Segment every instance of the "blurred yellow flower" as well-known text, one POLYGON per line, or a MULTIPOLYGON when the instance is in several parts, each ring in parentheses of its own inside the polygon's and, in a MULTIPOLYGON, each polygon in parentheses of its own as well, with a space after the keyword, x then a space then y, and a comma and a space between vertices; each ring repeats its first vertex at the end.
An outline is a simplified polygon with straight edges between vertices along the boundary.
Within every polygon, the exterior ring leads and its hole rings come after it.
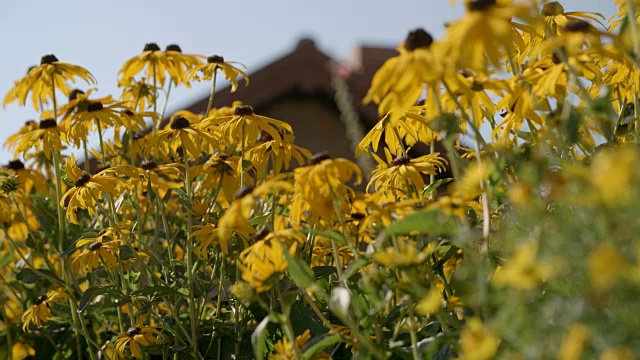
POLYGON ((492 282, 499 287, 508 287, 516 289, 527 290, 535 288, 547 280, 554 272, 550 264, 538 262, 537 255, 538 250, 536 245, 532 243, 521 244, 513 256, 505 262, 504 266, 497 272, 493 275, 492 282))
POLYGON ((459 356, 456 360, 488 360, 493 359, 499 347, 501 340, 497 333, 494 332, 485 326, 479 318, 474 317, 468 320, 460 335, 459 356))
POLYGON ((589 336, 589 329, 583 324, 579 323, 575 323, 570 326, 567 336, 563 340, 558 356, 558 360, 578 360, 582 359, 582 354, 589 336))

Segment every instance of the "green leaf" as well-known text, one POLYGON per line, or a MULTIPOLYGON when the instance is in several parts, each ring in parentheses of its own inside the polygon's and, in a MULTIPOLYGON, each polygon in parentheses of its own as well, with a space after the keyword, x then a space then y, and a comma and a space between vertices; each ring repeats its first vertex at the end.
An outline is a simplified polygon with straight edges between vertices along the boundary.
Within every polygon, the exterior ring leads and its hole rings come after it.
POLYGON ((328 335, 330 334, 324 334, 313 338, 309 340, 308 344, 304 347, 303 352, 303 359, 311 359, 321 351, 326 348, 333 345, 337 344, 343 341, 342 337, 338 334, 328 335))
POLYGON ((51 281, 52 279, 56 281, 62 282, 57 276, 56 274, 47 269, 37 269, 37 271, 46 276, 43 276, 37 273, 32 269, 28 268, 24 268, 16 275, 16 279, 26 284, 32 284, 36 282, 40 279, 51 281))
POLYGON ((311 287, 315 283, 313 271, 309 267, 305 262, 300 259, 294 257, 285 249, 284 253, 286 260, 288 264, 288 269, 289 273, 294 281, 301 289, 305 289, 311 287))
POLYGON ((322 231, 316 231, 312 230, 308 232, 317 236, 322 236, 335 241, 342 245, 346 245, 346 242, 344 236, 340 233, 332 230, 322 231))
POLYGON ((350 264, 345 270, 342 275, 342 279, 345 281, 349 279, 355 274, 357 274, 359 270, 365 266, 367 266, 370 262, 368 261, 364 258, 360 258, 356 260, 351 262, 350 264))
POLYGON ((255 358, 258 360, 263 360, 266 352, 266 346, 265 342, 267 334, 267 326, 269 323, 271 317, 267 316, 256 326, 256 328, 251 336, 251 342, 253 346, 255 358))
POLYGON ((443 266, 446 261, 447 261, 458 252, 459 248, 453 245, 451 245, 451 246, 442 258, 435 262, 432 268, 436 270, 443 266))
POLYGON ((86 308, 90 301, 99 295, 109 294, 112 295, 121 296, 122 294, 119 289, 115 286, 108 286, 106 287, 90 287, 83 293, 79 303, 79 310, 82 311, 86 308))
POLYGON ((456 234, 458 227, 456 221, 450 217, 437 210, 422 210, 409 215, 404 218, 393 223, 388 228, 384 230, 384 235, 407 235, 415 232, 420 233, 427 233, 436 234, 447 237, 450 237, 456 234))
POLYGON ((575 109, 571 109, 569 116, 565 125, 565 130, 567 138, 567 142, 569 146, 573 145, 578 141, 579 137, 579 129, 581 121, 581 118, 579 114, 575 109))
POLYGON ((290 317, 291 323, 295 334, 299 335, 308 329, 312 337, 326 333, 326 330, 319 318, 303 300, 296 301, 291 308, 290 317))
POLYGON ((176 194, 177 195, 180 202, 185 207, 190 209, 192 204, 192 200, 191 199, 185 191, 184 189, 180 188, 174 188, 173 190, 176 194))
POLYGON ((1 255, 0 256, 0 267, 4 267, 8 265, 12 262, 13 258, 13 254, 11 252, 7 252, 1 255))
POLYGON ((318 280, 327 277, 337 271, 335 267, 331 266, 317 266, 312 268, 313 273, 314 271, 315 279, 318 280))
POLYGON ((423 197, 435 190, 442 185, 450 182, 453 181, 453 178, 443 178, 445 179, 440 179, 436 180, 433 184, 431 184, 424 189, 423 193, 423 197))
POLYGON ((133 296, 146 296, 151 297, 178 296, 186 298, 185 294, 181 293, 176 289, 165 286, 159 285, 157 286, 147 287, 143 289, 134 291, 130 294, 133 296))
POLYGON ((121 260, 126 260, 136 258, 136 256, 130 246, 124 245, 123 245, 119 247, 120 255, 119 253, 120 259, 121 260))

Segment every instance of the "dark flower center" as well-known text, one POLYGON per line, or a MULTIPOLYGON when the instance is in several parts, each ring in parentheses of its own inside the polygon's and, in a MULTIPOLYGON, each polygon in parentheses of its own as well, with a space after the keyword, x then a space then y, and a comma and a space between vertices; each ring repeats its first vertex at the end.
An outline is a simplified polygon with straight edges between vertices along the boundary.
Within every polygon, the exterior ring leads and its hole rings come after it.
POLYGON ((138 327, 130 327, 127 331, 126 333, 128 337, 133 337, 141 333, 142 329, 138 327))
POLYGON ((69 98, 68 96, 69 101, 72 101, 77 99, 78 97, 78 95, 84 95, 85 93, 84 91, 77 89, 73 89, 69 94, 69 98))
POLYGON ((179 45, 175 44, 171 44, 167 46, 165 51, 173 51, 177 52, 182 53, 182 51, 179 45))
POLYGON ((17 160, 13 160, 8 163, 7 168, 13 170, 21 170, 25 169, 24 162, 23 164, 20 160, 16 159, 17 160))
POLYGON ((41 65, 47 64, 51 64, 59 61, 56 56, 52 54, 48 54, 41 57, 41 65))
POLYGON ((483 90, 484 89, 483 85, 475 80, 474 80, 471 86, 471 90, 475 92, 478 92, 483 90))
POLYGON ((264 143, 271 141, 272 141, 275 139, 271 136, 272 135, 268 133, 264 131, 263 131, 260 136, 258 140, 259 142, 264 143))
POLYGON ((404 156, 400 156, 393 159, 391 163, 394 166, 399 166, 406 165, 410 163, 411 159, 408 155, 402 155, 404 156))
POLYGON ((214 56, 209 56, 207 59, 207 63, 222 63, 224 62, 224 58, 222 56, 216 55, 212 55, 214 56))
POLYGON ((468 10, 471 11, 483 11, 495 5, 496 5, 496 0, 470 0, 467 5, 468 10))
POLYGON ((587 32, 590 30, 591 26, 588 22, 581 20, 575 19, 569 21, 564 28, 566 32, 587 32))
POLYGON ((88 112, 93 112, 98 111, 103 109, 103 105, 101 102, 97 101, 93 101, 88 104, 87 109, 88 112))
POLYGON ((235 108, 234 113, 234 115, 241 116, 247 116, 255 114, 252 107, 247 105, 242 105, 244 106, 239 106, 235 108))
POLYGON ((561 64, 563 62, 560 58, 557 52, 554 52, 552 56, 552 62, 557 65, 557 64, 561 64))
POLYGON ((563 14, 565 11, 564 7, 558 2, 556 1, 551 1, 553 2, 546 3, 543 7, 541 13, 543 17, 554 16, 563 14))
POLYGON ((144 47, 143 52, 149 51, 153 52, 154 51, 160 51, 160 50, 159 46, 155 43, 146 43, 144 47))
POLYGON ((363 220, 366 216, 365 214, 358 212, 356 212, 351 214, 351 218, 354 220, 359 221, 363 220))
POLYGON ((170 126, 171 129, 176 130, 187 128, 190 126, 190 121, 185 118, 181 116, 177 116, 172 122, 170 126))
POLYGON ((143 160, 140 166, 142 169, 147 170, 152 170, 158 167, 158 165, 155 161, 149 160, 143 160))
POLYGON ((35 302, 35 305, 40 305, 47 300, 47 294, 38 296, 35 302))
POLYGON ((77 179, 74 183, 74 186, 79 188, 83 186, 89 182, 91 178, 91 177, 89 174, 83 173, 83 175, 77 179))
POLYGON ((267 237, 268 234, 270 233, 268 229, 266 228, 262 228, 251 236, 252 239, 257 242, 267 237))
POLYGON ((122 113, 126 115, 132 117, 136 115, 132 111, 128 109, 124 109, 123 111, 122 109, 122 113))
POLYGON ((94 242, 90 244, 88 248, 91 251, 96 251, 100 249, 103 245, 103 243, 101 242, 94 242))
POLYGON ((39 126, 40 129, 44 129, 55 128, 57 125, 56 121, 52 118, 47 118, 49 119, 44 119, 40 121, 39 126))
POLYGON ((310 162, 312 165, 316 165, 321 163, 322 161, 330 159, 331 157, 328 152, 322 152, 314 154, 311 158, 310 161, 310 162))
POLYGON ((238 189, 234 195, 234 199, 240 199, 250 194, 251 194, 254 189, 252 186, 248 185, 243 185, 239 190, 238 189))
POLYGON ((33 120, 27 120, 24 125, 27 126, 31 126, 35 124, 36 122, 33 120))
POLYGON ((412 31, 408 34, 404 44, 405 49, 411 51, 420 48, 429 48, 433 42, 432 36, 423 29, 419 28, 412 31))
POLYGON ((104 229, 100 231, 97 236, 99 237, 105 234, 107 231, 108 230, 104 229))
POLYGON ((138 140, 144 138, 146 135, 147 134, 141 131, 139 131, 137 132, 133 135, 133 139, 136 140, 138 140))

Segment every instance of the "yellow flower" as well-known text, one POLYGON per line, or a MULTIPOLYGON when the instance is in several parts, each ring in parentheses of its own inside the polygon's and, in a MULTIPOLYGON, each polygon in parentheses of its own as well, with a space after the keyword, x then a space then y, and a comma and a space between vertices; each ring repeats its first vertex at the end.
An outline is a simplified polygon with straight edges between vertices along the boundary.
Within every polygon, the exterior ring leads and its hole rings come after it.
POLYGON ((389 151, 385 148, 386 161, 380 159, 377 155, 373 154, 374 158, 378 163, 367 186, 367 191, 373 186, 379 191, 389 191, 395 196, 401 197, 398 193, 404 196, 409 197, 416 195, 419 199, 425 186, 422 174, 434 174, 445 169, 446 159, 439 157, 439 153, 426 155, 413 159, 407 155, 398 156, 392 159, 389 151))
POLYGON ((171 120, 169 129, 162 130, 148 140, 143 151, 149 155, 151 151, 156 150, 158 155, 168 156, 176 154, 179 147, 181 146, 185 154, 189 154, 193 158, 197 158, 204 152, 204 148, 209 149, 209 146, 216 148, 218 144, 218 140, 217 135, 210 133, 199 124, 193 124, 184 117, 178 115, 171 120))
POLYGON ((62 143, 66 141, 65 129, 57 124, 54 118, 45 118, 40 121, 38 127, 22 134, 15 139, 14 156, 16 156, 21 153, 26 157, 30 154, 43 153, 46 159, 52 159, 52 155, 51 151, 59 151, 63 149, 62 143))
POLYGON ((587 340, 589 336, 589 329, 584 324, 578 323, 573 323, 569 329, 569 331, 562 344, 558 356, 558 360, 577 360, 582 359, 582 354, 587 340))
POLYGON ((291 207, 291 220, 293 224, 300 224, 306 212, 325 219, 332 219, 337 216, 333 201, 336 201, 340 210, 346 213, 350 213, 350 208, 346 202, 348 189, 345 184, 355 178, 355 183, 359 184, 362 180, 362 173, 356 164, 346 159, 333 159, 326 153, 318 153, 312 157, 310 166, 295 168, 294 173, 294 201, 291 207))
POLYGON ((169 73, 173 81, 176 85, 183 84, 189 87, 190 85, 189 80, 187 75, 191 69, 202 65, 203 61, 201 60, 204 56, 196 55, 184 54, 179 46, 175 44, 171 44, 166 46, 165 52, 166 56, 172 67, 171 71, 169 73))
POLYGON ((461 360, 486 360, 493 359, 500 345, 500 336, 486 327, 479 318, 474 317, 468 320, 460 335, 460 356, 456 359, 461 360))
POLYGON ((223 137, 231 144, 236 144, 236 150, 240 151, 249 147, 256 143, 260 136, 262 131, 266 132, 272 138, 278 141, 282 141, 280 130, 284 131, 288 133, 293 133, 291 126, 284 122, 255 114, 252 107, 244 105, 235 108, 234 115, 212 118, 207 118, 202 121, 202 126, 209 127, 217 126, 223 137))
POLYGON ((589 255, 588 262, 589 274, 593 288, 599 293, 603 293, 612 287, 624 277, 626 271, 630 269, 630 264, 620 252, 612 244, 602 244, 589 255))
POLYGON ((96 80, 89 71, 79 66, 58 61, 55 55, 50 54, 42 57, 40 65, 30 70, 27 75, 20 80, 10 92, 4 100, 4 105, 17 100, 23 107, 30 92, 33 106, 37 110, 43 110, 41 104, 48 104, 49 100, 54 98, 54 89, 62 92, 65 96, 69 95, 70 90, 67 85, 66 81, 69 80, 75 83, 76 78, 80 78, 90 84, 95 84, 96 80))
POLYGON ((273 138, 267 133, 263 132, 258 141, 258 144, 250 149, 246 153, 246 157, 256 169, 256 175, 258 179, 264 178, 267 174, 269 163, 275 176, 282 171, 290 168, 292 158, 296 160, 299 165, 303 165, 312 155, 309 150, 299 147, 293 144, 293 134, 285 134, 282 140, 277 140, 273 138))
POLYGON ((79 240, 76 244, 76 248, 78 249, 85 245, 89 244, 88 248, 82 250, 73 256, 72 265, 77 272, 91 272, 99 267, 102 261, 107 268, 115 268, 117 264, 117 258, 119 254, 119 248, 123 241, 119 237, 113 228, 108 228, 103 230, 94 238, 87 238, 79 240))
POLYGON ((182 72, 175 67, 165 52, 161 51, 157 44, 153 43, 146 43, 142 53, 127 60, 119 71, 119 84, 128 84, 132 78, 142 71, 147 79, 154 79, 155 84, 160 87, 164 87, 167 72, 173 81, 173 79, 179 80, 182 72))
MULTIPOLYGON (((275 353, 269 355, 268 360, 290 360, 297 359, 295 354, 294 345, 300 349, 304 347, 311 338, 311 334, 309 329, 306 329, 302 334, 297 336, 295 340, 295 344, 292 344, 286 336, 276 342, 274 349, 275 353)), ((323 351, 312 358, 312 360, 327 360, 332 358, 327 353, 323 351)))
POLYGON ((136 325, 131 327, 124 333, 120 334, 114 343, 115 353, 118 359, 123 359, 127 358, 127 345, 132 356, 136 358, 142 358, 141 346, 148 346, 154 343, 162 342, 163 338, 162 333, 154 327, 143 325, 146 316, 141 316, 136 325))
POLYGON ((16 147, 19 140, 20 140, 21 136, 34 130, 38 129, 38 123, 33 120, 28 120, 20 128, 17 133, 12 134, 8 136, 2 147, 10 149, 16 147))
MULTIPOLYGON (((220 191, 229 204, 234 198, 234 194, 241 185, 239 169, 240 169, 240 156, 211 156, 204 165, 196 165, 190 168, 190 173, 195 178, 203 175, 207 175, 201 183, 202 188, 211 191, 220 191)), ((245 177, 245 182, 248 186, 253 184, 251 177, 245 177)), ((214 199, 216 202, 218 199, 214 199)))
POLYGON ((634 354, 630 349, 622 347, 614 347, 608 349, 601 354, 599 360, 634 360, 634 354))
POLYGON ((515 43, 520 36, 511 21, 513 17, 524 17, 529 9, 525 5, 513 3, 509 0, 466 0, 467 13, 463 18, 449 26, 445 43, 447 52, 446 57, 459 68, 469 68, 477 72, 486 73, 488 62, 497 68, 501 67, 502 50, 509 52, 513 51, 515 43))
POLYGON ((437 312, 442 308, 443 302, 443 297, 441 291, 436 287, 432 287, 428 292, 416 305, 415 309, 417 314, 423 316, 433 314, 437 312))
POLYGON ((111 168, 101 171, 95 175, 90 175, 82 171, 76 164, 76 160, 73 154, 67 160, 65 165, 67 177, 75 185, 67 191, 63 196, 60 202, 60 206, 67 208, 67 218, 71 223, 78 224, 76 209, 87 209, 91 217, 95 214, 97 201, 101 199, 103 192, 112 195, 117 195, 120 189, 125 185, 124 180, 117 176, 115 168, 111 168))
POLYGON ((40 328, 43 322, 47 322, 53 318, 51 311, 51 307, 56 303, 63 303, 68 299, 68 295, 63 290, 59 289, 57 290, 52 290, 43 295, 39 296, 31 307, 26 310, 22 317, 23 325, 23 330, 28 333, 31 329, 29 324, 34 324, 36 328, 40 328))
MULTIPOLYGON (((73 140, 79 147, 79 140, 85 141, 88 133, 94 130, 94 125, 101 133, 109 127, 115 127, 119 130, 120 126, 128 130, 142 130, 146 125, 141 117, 129 116, 125 116, 123 111, 128 110, 124 108, 124 103, 118 102, 113 102, 111 98, 106 98, 101 101, 88 101, 85 111, 76 111, 70 118, 68 133, 70 139, 73 140)), ((119 138, 119 132, 114 138, 119 138)))
POLYGON ((258 292, 264 292, 270 290, 287 268, 287 263, 283 252, 286 250, 293 256, 295 253, 296 243, 287 248, 284 244, 274 239, 257 240, 253 245, 242 251, 239 257, 239 261, 238 265, 241 270, 241 277, 243 281, 250 285, 258 292))
POLYGON ((160 88, 148 83, 144 77, 139 80, 132 78, 120 79, 118 85, 118 86, 122 88, 121 100, 126 103, 130 107, 136 109, 145 110, 151 107, 156 101, 156 97, 160 88))
POLYGON ((400 268, 415 267, 415 266, 423 263, 434 250, 434 246, 430 245, 421 250, 418 249, 415 242, 407 240, 399 240, 397 249, 391 245, 374 253, 373 258, 382 265, 389 268, 400 268))
POLYGON ((527 290, 535 288, 545 281, 553 274, 553 270, 549 264, 537 262, 537 246, 531 243, 527 243, 519 247, 511 259, 507 260, 503 268, 499 272, 495 273, 492 280, 495 285, 501 287, 508 287, 516 289, 527 290))
POLYGON ((238 76, 242 76, 245 81, 245 85, 249 85, 249 78, 245 72, 246 70, 243 64, 235 62, 226 62, 222 56, 215 55, 207 57, 207 63, 193 68, 189 73, 187 77, 194 79, 195 81, 210 80, 212 79, 214 74, 218 69, 222 71, 226 79, 231 82, 232 85, 231 92, 235 92, 238 86, 238 82, 237 80, 238 76), (202 73, 202 79, 200 76, 198 73, 202 73), (241 66, 244 69, 240 69, 241 66))
POLYGON ((34 187, 39 192, 46 194, 49 190, 47 181, 40 172, 25 168, 25 165, 20 160, 16 159, 16 160, 9 161, 5 168, 16 175, 16 179, 19 187, 25 194, 29 194, 34 187))
POLYGON ((439 45, 435 43, 431 35, 423 29, 416 29, 408 34, 407 38, 397 49, 399 55, 386 61, 373 77, 371 86, 363 100, 365 104, 372 101, 379 105, 378 112, 381 116, 394 111, 403 111, 415 104, 426 85, 434 83, 442 76, 443 60, 439 45))

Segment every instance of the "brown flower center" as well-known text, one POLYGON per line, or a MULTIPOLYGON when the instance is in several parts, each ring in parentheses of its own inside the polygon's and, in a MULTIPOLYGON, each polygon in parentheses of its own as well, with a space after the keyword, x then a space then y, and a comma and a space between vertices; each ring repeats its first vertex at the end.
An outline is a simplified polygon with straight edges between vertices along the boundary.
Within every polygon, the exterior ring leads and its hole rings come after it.
POLYGON ((322 152, 314 154, 311 158, 310 161, 310 162, 312 165, 316 165, 321 163, 322 161, 330 159, 331 157, 328 152, 322 152))
POLYGON ((359 221, 363 220, 366 216, 365 214, 358 212, 356 212, 351 214, 351 218, 354 220, 359 221))
POLYGON ((410 163, 411 159, 412 158, 407 155, 402 155, 404 156, 400 156, 393 159, 391 163, 394 166, 399 166, 406 165, 410 163))
POLYGON ((576 19, 569 21, 564 28, 566 32, 575 32, 573 33, 582 32, 586 32, 590 31, 591 27, 591 25, 587 22, 582 20, 576 19))
POLYGON ((269 234, 270 233, 268 229, 266 228, 262 228, 251 236, 252 240, 256 242, 261 240, 267 237, 269 234))
POLYGON ((100 231, 97 236, 99 237, 105 234, 107 231, 108 230, 104 229, 100 231))
POLYGON ((140 166, 142 169, 147 170, 152 170, 158 167, 158 165, 155 161, 149 160, 143 160, 140 166))
POLYGON ((212 55, 214 56, 209 56, 207 59, 207 63, 212 63, 216 64, 225 62, 224 61, 224 59, 222 56, 216 55, 212 55))
POLYGON ((234 195, 234 199, 240 199, 250 194, 251 194, 254 189, 252 186, 248 185, 243 185, 239 190, 238 189, 234 195))
POLYGON ((470 0, 467 5, 467 9, 470 11, 482 11, 486 10, 495 5, 496 5, 496 0, 470 0))
POLYGON ((275 140, 274 139, 270 134, 264 131, 262 131, 260 136, 258 140, 258 142, 265 143, 271 141, 275 140))
POLYGON ((94 242, 90 244, 88 248, 91 251, 96 251, 100 249, 103 245, 103 243, 101 242, 94 242))
POLYGON ((182 53, 182 51, 179 45, 175 44, 170 44, 169 46, 168 44, 165 51, 173 51, 177 52, 182 53))
POLYGON ((77 89, 73 89, 69 94, 68 100, 71 101, 75 100, 77 99, 79 95, 84 95, 85 93, 84 91, 77 89))
POLYGON ((59 61, 56 56, 52 54, 48 54, 41 57, 41 65, 47 64, 51 64, 59 61))
POLYGON ((87 109, 88 112, 93 112, 98 111, 103 109, 103 105, 101 102, 97 101, 93 101, 88 104, 87 109))
POLYGON ((40 305, 47 300, 47 295, 45 294, 46 295, 41 295, 36 298, 35 305, 40 305))
POLYGON ((562 15, 565 11, 564 7, 558 2, 556 1, 551 1, 553 2, 546 3, 543 7, 541 13, 543 17, 562 15))
POLYGON ((25 126, 31 126, 36 124, 37 123, 33 120, 27 120, 24 125, 25 126))
POLYGON ((176 116, 178 117, 174 118, 170 126, 171 129, 176 130, 187 128, 190 126, 190 121, 185 118, 181 116, 176 116))
POLYGON ((15 160, 10 161, 6 167, 9 169, 14 170, 21 170, 25 169, 24 163, 17 159, 15 160))
POLYGON ((156 51, 160 51, 160 50, 159 46, 155 43, 146 43, 144 47, 143 52, 149 51, 153 52, 156 51))
POLYGON ((432 36, 423 29, 421 27, 410 32, 409 33, 404 43, 404 46, 406 50, 412 51, 419 48, 429 48, 433 42, 432 36))
POLYGON ((40 129, 44 129, 55 128, 57 125, 56 121, 52 118, 47 118, 49 119, 44 119, 40 121, 39 126, 40 129))
POLYGON ((133 337, 141 333, 142 329, 139 327, 130 327, 127 331, 126 333, 128 337, 133 337))
POLYGON ((79 188, 85 185, 90 181, 91 177, 89 174, 85 173, 83 173, 83 175, 77 179, 74 183, 74 186, 78 188, 79 188))
POLYGON ((239 106, 234 109, 234 115, 241 116, 246 116, 253 115, 254 113, 252 106, 244 105, 243 106, 239 106))

